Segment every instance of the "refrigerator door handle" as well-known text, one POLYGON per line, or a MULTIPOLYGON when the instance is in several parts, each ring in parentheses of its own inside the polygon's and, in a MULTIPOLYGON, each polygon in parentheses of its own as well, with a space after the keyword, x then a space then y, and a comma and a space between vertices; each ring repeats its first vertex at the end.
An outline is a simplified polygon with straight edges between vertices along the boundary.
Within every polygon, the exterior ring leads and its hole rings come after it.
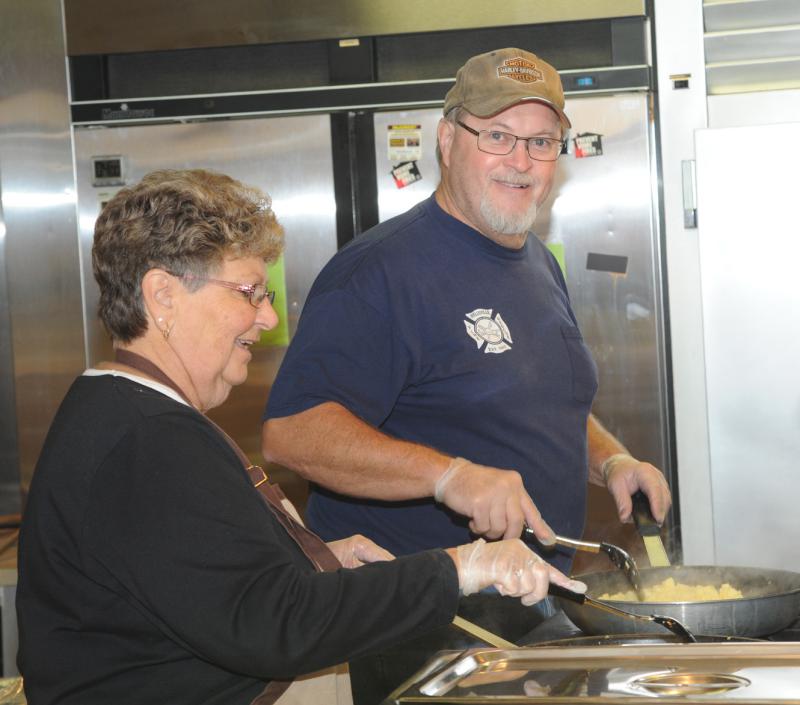
POLYGON ((684 228, 689 229, 693 229, 697 228, 697 206, 695 164, 695 160, 684 160, 681 162, 682 180, 683 212, 684 216, 684 228))

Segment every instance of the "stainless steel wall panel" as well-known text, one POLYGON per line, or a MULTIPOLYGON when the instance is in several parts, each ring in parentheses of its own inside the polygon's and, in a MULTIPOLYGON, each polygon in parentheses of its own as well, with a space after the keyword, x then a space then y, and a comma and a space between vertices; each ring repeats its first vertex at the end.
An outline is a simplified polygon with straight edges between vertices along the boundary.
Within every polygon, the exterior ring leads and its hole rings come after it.
MULTIPOLYGON (((285 270, 288 299, 287 306, 289 330, 292 334, 314 277, 336 250, 336 232, 329 116, 323 115, 92 129, 75 129, 75 146, 81 252, 85 262, 90 263, 94 223, 102 203, 121 187, 93 187, 91 157, 105 155, 121 155, 125 163, 125 181, 131 185, 151 170, 162 168, 206 168, 223 172, 265 191, 273 198, 273 208, 286 231, 285 270)), ((283 346, 255 347, 247 382, 234 390, 227 403, 211 414, 237 441, 256 463, 260 460, 260 419, 269 389, 286 350, 283 346)), ((112 355, 109 339, 96 317, 98 291, 89 265, 83 272, 88 357, 91 365, 112 355)))
POLYGON ((723 565, 745 565, 800 570, 798 499, 800 488, 798 461, 800 454, 800 336, 796 333, 800 316, 800 290, 796 285, 800 245, 796 222, 796 166, 800 158, 800 122, 700 130, 696 132, 697 181, 705 361, 708 395, 709 436, 713 506, 704 508, 713 516, 716 563, 723 565), (775 148, 760 150, 747 159, 748 178, 742 178, 742 152, 735 145, 763 143, 765 133, 775 148))
POLYGON ((287 42, 486 27, 645 15, 645 0, 508 0, 502 3, 477 3, 460 0, 407 0, 400 4, 385 0, 297 0, 287 3, 276 0, 229 0, 223 8, 214 0, 140 0, 136 3, 119 0, 65 0, 65 7, 69 55, 131 52, 278 42, 287 42))
POLYGON ((31 0, 19 3, 3 3, 0 32, 0 188, 5 225, 5 260, 14 370, 2 369, 0 376, 14 379, 20 477, 24 489, 29 482, 45 435, 57 407, 72 380, 84 367, 79 259, 75 217, 75 204, 61 7, 59 0, 31 0))
POLYGON ((712 522, 708 511, 711 501, 710 471, 708 463, 705 370, 698 360, 702 358, 702 315, 700 309, 700 280, 696 230, 686 228, 685 219, 683 162, 694 158, 694 130, 707 124, 707 110, 702 33, 704 8, 694 0, 654 0, 654 39, 658 55, 657 73, 658 99, 659 171, 656 183, 661 193, 662 238, 666 267, 664 282, 668 288, 670 383, 675 442, 674 464, 679 486, 679 495, 674 503, 679 509, 682 539, 682 559, 685 564, 707 565, 713 562, 712 522), (689 75, 689 87, 675 89, 676 76, 689 75))
MULTIPOLYGON (((0 188, 0 421, 0 487, 0 514, 18 513, 20 507, 19 464, 13 366, 12 333, 6 270, 5 242, 6 230, 2 208, 2 191, 0 188)), ((0 173, 0 185, 3 180, 0 173)))

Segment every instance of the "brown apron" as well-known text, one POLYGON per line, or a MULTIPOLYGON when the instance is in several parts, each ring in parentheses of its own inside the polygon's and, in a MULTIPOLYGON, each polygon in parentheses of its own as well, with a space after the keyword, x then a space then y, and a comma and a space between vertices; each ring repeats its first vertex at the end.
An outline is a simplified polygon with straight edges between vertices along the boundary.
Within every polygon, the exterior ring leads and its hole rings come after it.
MULTIPOLYGON (((260 466, 251 464, 245 454, 230 436, 214 422, 205 415, 200 415, 217 430, 230 446, 242 463, 251 481, 270 510, 286 531, 289 536, 299 547, 318 572, 332 571, 341 567, 340 562, 325 543, 316 535, 295 519, 282 503, 288 501, 278 485, 269 483, 267 475, 260 466)), ((115 357, 118 362, 141 372, 172 389, 191 405, 187 397, 177 384, 157 366, 145 357, 127 350, 117 349, 115 357)), ((293 680, 273 680, 268 683, 264 691, 252 701, 251 705, 273 705, 292 684, 293 680)))

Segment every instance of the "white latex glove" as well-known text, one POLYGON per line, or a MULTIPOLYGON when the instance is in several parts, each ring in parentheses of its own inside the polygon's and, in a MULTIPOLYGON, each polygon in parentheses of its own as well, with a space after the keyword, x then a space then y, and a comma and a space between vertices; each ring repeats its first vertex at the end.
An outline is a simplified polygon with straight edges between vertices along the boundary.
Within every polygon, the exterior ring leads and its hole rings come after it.
POLYGON ((624 452, 609 457, 602 465, 602 472, 607 487, 615 502, 620 520, 625 523, 631 521, 632 513, 632 495, 640 489, 649 499, 652 514, 658 523, 662 524, 672 503, 671 493, 664 474, 650 463, 642 462, 624 452))
POLYGON ((586 584, 571 579, 546 562, 531 550, 519 539, 513 539, 488 543, 480 539, 470 544, 462 545, 456 548, 459 583, 463 595, 468 595, 493 585, 501 595, 520 597, 523 605, 532 605, 547 596, 549 583, 551 582, 577 592, 586 592, 586 584))
POLYGON ((338 559, 344 568, 356 568, 365 564, 375 562, 393 560, 395 556, 372 541, 362 535, 358 534, 344 539, 328 542, 327 545, 338 559))
POLYGON ((473 463, 463 458, 453 458, 447 470, 438 479, 433 493, 436 501, 444 504, 455 512, 470 518, 469 527, 473 533, 491 538, 519 538, 525 525, 533 530, 536 536, 543 545, 554 544, 554 533, 542 517, 523 484, 520 474, 512 470, 502 470, 473 463))

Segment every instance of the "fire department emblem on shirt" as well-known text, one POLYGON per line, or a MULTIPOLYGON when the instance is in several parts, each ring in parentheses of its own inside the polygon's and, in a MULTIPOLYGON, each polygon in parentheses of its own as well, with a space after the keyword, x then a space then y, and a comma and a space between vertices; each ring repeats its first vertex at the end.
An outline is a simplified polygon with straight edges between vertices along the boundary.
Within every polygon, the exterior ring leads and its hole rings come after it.
POLYGON ((482 348, 484 353, 501 353, 511 349, 512 340, 509 328, 503 320, 499 312, 493 316, 493 310, 480 308, 466 314, 465 326, 467 334, 476 342, 478 349, 482 348))

